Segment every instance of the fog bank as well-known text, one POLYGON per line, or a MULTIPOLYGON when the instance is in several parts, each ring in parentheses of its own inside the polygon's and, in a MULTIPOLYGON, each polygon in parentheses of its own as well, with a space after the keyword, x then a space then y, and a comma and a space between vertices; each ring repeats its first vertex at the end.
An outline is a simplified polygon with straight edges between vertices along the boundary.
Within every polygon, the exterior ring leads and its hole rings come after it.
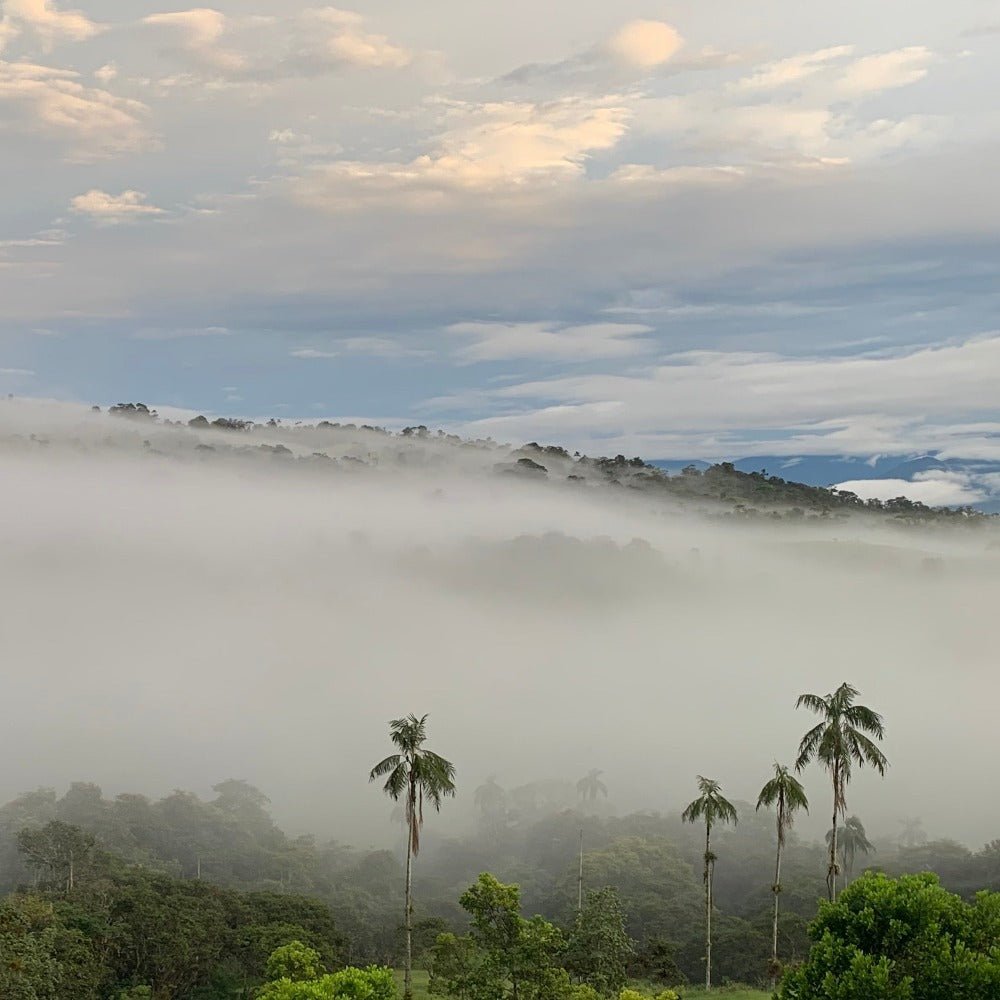
MULTIPOLYGON (((202 791, 224 777, 246 778, 270 795, 279 822, 360 844, 393 842, 387 803, 367 781, 369 766, 387 753, 386 720, 408 712, 430 713, 431 746, 456 762, 460 793, 440 824, 464 822, 475 786, 493 772, 506 785, 603 769, 615 809, 673 810, 693 797, 696 773, 716 777, 730 797, 755 800, 774 760, 789 762, 812 717, 793 708, 801 691, 826 692, 849 679, 887 720, 888 778, 859 773, 849 789, 849 807, 875 833, 893 830, 901 816, 921 816, 929 835, 952 835, 976 845, 998 834, 994 804, 969 792, 982 760, 991 768, 997 679, 994 623, 1000 555, 993 530, 908 529, 871 519, 762 525, 723 522, 629 490, 503 473, 510 456, 485 448, 333 428, 257 430, 243 452, 233 453, 234 432, 161 426, 75 410, 4 402, 0 407, 0 641, 5 693, 0 705, 0 797, 79 779, 155 795, 180 786, 202 791)), ((804 832, 825 831, 828 794, 823 776, 810 769, 807 784, 816 806, 804 832)))

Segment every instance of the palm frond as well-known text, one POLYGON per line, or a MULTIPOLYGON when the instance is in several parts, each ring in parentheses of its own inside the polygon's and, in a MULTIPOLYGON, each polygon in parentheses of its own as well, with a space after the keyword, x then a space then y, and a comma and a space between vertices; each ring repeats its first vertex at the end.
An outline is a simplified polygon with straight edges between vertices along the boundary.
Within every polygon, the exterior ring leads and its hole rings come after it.
POLYGON ((823 696, 807 693, 799 696, 796 702, 795 708, 806 707, 818 714, 826 714, 828 710, 831 696, 823 696))
POLYGON ((884 738, 884 722, 882 716, 865 706, 851 706, 843 714, 851 726, 869 733, 880 739, 884 738))
POLYGON ((889 765, 887 759, 882 751, 871 739, 859 732, 852 731, 849 738, 851 754, 860 766, 869 765, 883 775, 889 765))
POLYGON ((824 723, 819 723, 806 733, 800 742, 795 765, 796 771, 801 772, 816 755, 826 728, 824 723))

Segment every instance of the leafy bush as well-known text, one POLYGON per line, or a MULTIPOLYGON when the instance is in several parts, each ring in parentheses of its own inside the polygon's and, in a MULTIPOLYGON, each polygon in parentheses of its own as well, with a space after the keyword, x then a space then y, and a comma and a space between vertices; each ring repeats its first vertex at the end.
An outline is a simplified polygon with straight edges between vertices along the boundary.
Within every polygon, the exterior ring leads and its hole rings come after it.
POLYGON ((299 942, 295 941, 274 950, 267 962, 268 974, 274 978, 262 987, 257 996, 259 1000, 395 1000, 397 994, 393 972, 388 968, 373 966, 362 968, 349 967, 332 974, 322 974, 318 953, 299 942))
POLYGON ((881 874, 864 875, 845 890, 837 904, 824 903, 809 932, 814 943, 804 966, 785 975, 779 994, 781 1000, 931 1000, 979 1000, 1000 995, 1000 895, 981 892, 972 906, 941 887, 936 875, 923 873, 893 880, 881 874))
POLYGON ((349 967, 325 978, 331 980, 333 987, 332 996, 338 998, 352 998, 352 1000, 394 1000, 397 994, 393 971, 384 967, 370 966, 364 969, 349 967))
POLYGON ((319 953, 303 944, 301 941, 295 940, 274 950, 268 959, 266 967, 266 973, 268 980, 288 979, 295 982, 308 981, 318 979, 322 971, 319 953))

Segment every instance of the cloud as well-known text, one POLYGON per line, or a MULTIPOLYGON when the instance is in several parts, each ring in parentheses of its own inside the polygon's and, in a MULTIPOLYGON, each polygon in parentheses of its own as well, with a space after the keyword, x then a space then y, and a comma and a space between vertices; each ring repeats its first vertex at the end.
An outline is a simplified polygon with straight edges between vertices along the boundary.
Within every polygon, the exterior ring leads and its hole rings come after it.
POLYGON ((756 91, 772 90, 791 85, 829 68, 832 64, 850 56, 854 50, 853 46, 846 45, 827 48, 790 57, 763 65, 750 75, 739 80, 735 85, 735 90, 756 91))
POLYGON ((555 184, 584 176, 586 162, 593 153, 612 149, 626 132, 631 112, 613 97, 597 100, 571 99, 543 104, 527 102, 495 102, 476 105, 457 103, 447 109, 448 127, 433 140, 429 151, 408 162, 372 162, 339 160, 304 177, 297 189, 302 199, 336 208, 359 207, 359 195, 381 200, 407 191, 419 199, 422 193, 462 189, 513 189, 555 184))
MULTIPOLYGON (((384 35, 368 31, 360 14, 331 7, 298 10, 283 18, 229 17, 211 7, 155 14, 146 17, 142 23, 174 33, 176 41, 171 51, 203 78, 259 84, 285 79, 318 75, 345 67, 369 70, 404 68, 413 62, 415 53, 392 42, 384 35)), ((167 78, 166 83, 193 82, 185 79, 167 78)))
POLYGON ((227 27, 226 17, 219 11, 207 8, 198 8, 185 11, 154 14, 143 19, 145 24, 166 29, 173 32, 178 40, 176 49, 203 68, 226 73, 237 73, 246 66, 247 60, 243 55, 227 49, 218 44, 227 27))
POLYGON ((161 216, 165 214, 163 209, 147 203, 147 194, 134 190, 126 190, 118 195, 113 195, 97 189, 91 190, 72 199, 70 209, 73 213, 86 216, 96 223, 104 225, 113 225, 150 217, 161 216))
POLYGON ((331 7, 305 11, 304 18, 326 29, 325 37, 321 35, 319 43, 333 61, 360 68, 377 69, 399 69, 407 66, 413 61, 413 53, 402 47, 391 43, 386 36, 364 30, 364 19, 360 14, 331 7))
POLYGON ((744 61, 745 55, 708 46, 683 56, 678 55, 684 47, 684 39, 676 28, 665 21, 637 19, 626 23, 610 37, 565 59, 554 62, 524 64, 500 77, 500 83, 570 85, 590 89, 613 82, 618 83, 652 75, 714 69, 744 61))
POLYGON ((103 27, 95 23, 78 11, 62 11, 50 0, 5 0, 5 23, 18 23, 26 27, 42 40, 45 47, 51 47, 57 40, 84 41, 103 31, 103 27))
POLYGON ((904 147, 929 144, 938 139, 946 125, 941 119, 922 115, 869 120, 845 102, 832 100, 822 88, 801 97, 766 101, 744 99, 747 88, 740 84, 722 91, 708 91, 639 100, 635 114, 635 130, 645 136, 660 139, 670 137, 677 146, 701 157, 727 157, 727 167, 743 164, 828 167, 876 159, 904 147))
POLYGON ((648 70, 667 62, 679 51, 683 44, 683 40, 679 32, 668 23, 654 20, 636 19, 625 24, 608 42, 608 49, 612 55, 628 64, 644 70, 648 70))
MULTIPOLYGON (((938 448, 961 431, 961 422, 995 415, 998 409, 995 387, 1000 376, 1000 333, 946 346, 913 348, 898 353, 864 357, 795 357, 749 352, 692 351, 668 357, 661 363, 633 373, 564 375, 481 391, 476 404, 465 398, 462 406, 497 407, 503 412, 464 425, 469 432, 509 439, 565 436, 571 443, 599 438, 644 442, 645 453, 659 456, 656 441, 663 447, 664 429, 681 436, 685 450, 698 440, 715 456, 745 452, 747 437, 765 432, 803 430, 803 434, 776 443, 771 432, 766 448, 790 453, 839 451, 852 454, 938 448), (934 427, 949 427, 948 433, 935 434, 934 427)), ((1000 456, 1000 441, 994 441, 994 453, 1000 456)), ((978 440, 985 432, 970 435, 978 440)))
POLYGON ((154 142, 145 124, 150 109, 142 102, 118 97, 105 90, 83 86, 76 72, 37 64, 0 61, 0 126, 7 124, 16 131, 66 141, 70 146, 69 158, 80 161, 93 160, 149 148, 154 142))
POLYGON ((961 506, 977 504, 986 499, 986 494, 971 484, 968 475, 942 472, 916 475, 913 480, 889 479, 854 480, 837 484, 835 488, 845 492, 850 492, 865 500, 870 499, 887 500, 902 496, 929 506, 961 506))
POLYGON ((838 92, 846 96, 857 97, 909 85, 923 79, 935 57, 930 50, 921 45, 861 58, 847 68, 837 87, 838 92))
POLYGON ((305 348, 290 351, 290 356, 301 359, 333 359, 341 356, 339 352, 333 351, 326 351, 310 348, 305 348))
POLYGON ((301 359, 313 360, 332 359, 348 355, 374 357, 385 359, 414 358, 427 356, 428 351, 412 347, 393 338, 374 336, 359 336, 338 339, 332 342, 331 349, 303 348, 291 350, 290 356, 301 359))
POLYGON ((233 333, 227 327, 218 326, 208 326, 210 327, 187 328, 146 328, 133 333, 133 339, 149 341, 163 341, 193 338, 229 336, 233 333))
POLYGON ((598 323, 572 326, 555 323, 499 323, 468 322, 450 325, 447 329, 448 333, 471 339, 472 343, 457 350, 457 356, 468 363, 520 359, 575 361, 583 362, 598 359, 629 357, 648 351, 653 343, 640 335, 652 332, 652 328, 641 324, 598 323))
POLYGON ((21 368, 10 368, 0 367, 0 376, 15 377, 32 377, 36 374, 33 370, 21 368))
POLYGON ((2 54, 8 44, 14 39, 20 35, 20 30, 7 16, 0 20, 0 54, 2 54))
POLYGON ((104 65, 95 70, 93 74, 94 78, 106 86, 118 77, 118 70, 116 64, 112 62, 104 65))

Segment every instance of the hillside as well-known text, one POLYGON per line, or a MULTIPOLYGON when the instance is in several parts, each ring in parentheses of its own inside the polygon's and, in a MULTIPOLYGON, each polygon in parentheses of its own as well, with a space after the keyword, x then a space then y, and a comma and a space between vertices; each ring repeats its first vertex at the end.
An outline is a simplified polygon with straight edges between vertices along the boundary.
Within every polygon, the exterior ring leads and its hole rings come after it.
POLYGON ((593 457, 570 452, 561 446, 532 443, 516 446, 487 439, 470 440, 423 426, 408 427, 396 433, 375 426, 328 422, 286 424, 274 419, 261 423, 235 418, 196 417, 187 421, 167 420, 142 403, 117 404, 106 411, 62 408, 56 421, 42 409, 8 403, 17 419, 0 421, 0 446, 4 451, 69 448, 75 453, 99 449, 200 463, 286 463, 314 468, 321 475, 429 472, 513 477, 566 488, 633 491, 708 516, 748 520, 841 518, 862 515, 905 524, 942 522, 983 525, 994 518, 970 507, 932 507, 903 498, 862 500, 853 493, 787 479, 762 471, 744 471, 731 462, 686 464, 649 462, 638 456, 593 457))

